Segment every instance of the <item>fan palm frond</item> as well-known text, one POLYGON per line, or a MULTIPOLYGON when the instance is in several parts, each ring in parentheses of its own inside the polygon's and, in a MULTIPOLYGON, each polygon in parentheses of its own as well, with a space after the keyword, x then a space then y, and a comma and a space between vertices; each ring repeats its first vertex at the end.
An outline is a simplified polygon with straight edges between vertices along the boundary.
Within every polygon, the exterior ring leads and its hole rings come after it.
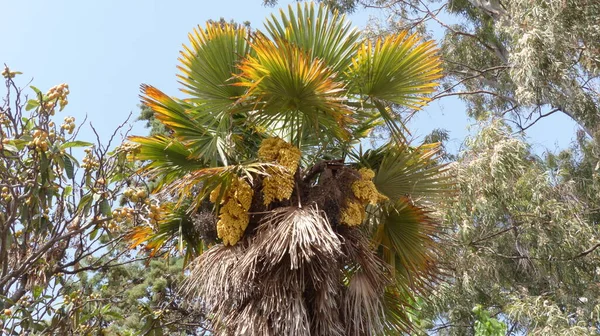
POLYGON ((432 93, 437 85, 435 81, 441 78, 441 62, 433 41, 421 42, 416 34, 409 35, 406 31, 401 33, 379 38, 374 42, 369 40, 361 45, 348 70, 348 77, 352 78, 350 91, 375 100, 386 101, 417 109, 423 106, 428 100, 427 95, 432 93))
POLYGON ((402 121, 396 116, 391 108, 392 103, 415 109, 419 109, 429 101, 427 95, 431 94, 437 85, 434 81, 441 77, 441 62, 436 53, 435 45, 430 41, 422 43, 416 34, 410 35, 406 32, 379 38, 375 42, 368 40, 359 47, 346 74, 349 79, 349 92, 358 94, 361 100, 370 102, 376 109, 398 142, 407 142, 404 133, 408 131, 402 121))
POLYGON ((377 169, 377 174, 373 180, 378 190, 392 200, 397 200, 409 196, 415 202, 427 202, 449 196, 453 188, 452 178, 449 174, 445 174, 445 165, 438 164, 440 152, 439 144, 425 144, 415 148, 404 145, 390 145, 383 147, 381 151, 374 150, 370 158, 374 169, 377 169))
POLYGON ((160 135, 156 135, 149 137, 129 137, 129 141, 140 145, 138 151, 135 156, 135 159, 145 162, 142 169, 157 179, 159 189, 164 183, 169 183, 180 178, 190 172, 206 166, 205 161, 190 158, 191 154, 189 149, 182 143, 178 140, 160 135))
POLYGON ((357 49, 357 42, 360 37, 359 32, 351 27, 350 23, 346 21, 345 16, 336 11, 332 12, 325 6, 319 6, 316 11, 314 3, 298 3, 295 12, 293 6, 289 6, 287 14, 282 8, 279 18, 273 15, 265 22, 266 29, 272 39, 278 42, 286 41, 300 48, 312 59, 320 59, 335 73, 341 73, 347 69, 357 49))
POLYGON ((434 236, 437 231, 437 223, 422 209, 412 205, 407 198, 385 205, 380 214, 381 218, 377 219, 376 229, 373 239, 380 256, 392 269, 397 278, 401 278, 405 284, 416 290, 428 286, 434 280, 436 253, 437 246, 434 236))
POLYGON ((280 41, 276 43, 259 34, 254 41, 253 46, 256 56, 248 56, 240 66, 241 72, 239 86, 248 87, 243 100, 255 105, 253 116, 257 122, 268 128, 276 129, 281 128, 293 130, 296 136, 305 128, 310 131, 320 133, 324 136, 332 133, 339 137, 348 137, 346 126, 351 120, 351 111, 343 103, 344 92, 343 84, 334 80, 333 74, 326 64, 319 59, 309 57, 303 50, 287 41, 280 41))
POLYGON ((271 262, 266 267, 279 264, 285 259, 289 264, 291 270, 300 269, 303 265, 314 262, 316 257, 323 260, 335 260, 341 254, 340 247, 341 242, 329 224, 326 217, 313 207, 303 208, 286 207, 275 209, 266 217, 257 229, 256 237, 251 248, 256 253, 249 253, 249 256, 260 255, 271 262))
POLYGON ((203 240, 203 234, 189 213, 187 213, 184 208, 176 208, 171 204, 168 208, 164 210, 164 217, 159 220, 154 229, 149 226, 142 226, 134 227, 127 237, 131 241, 130 248, 134 248, 143 244, 145 249, 150 251, 150 256, 154 256, 161 250, 175 249, 182 255, 184 255, 184 263, 200 255, 207 247, 203 240))
POLYGON ((203 157, 204 161, 212 165, 223 164, 228 164, 228 159, 235 156, 234 149, 244 146, 235 146, 236 142, 241 142, 244 138, 233 131, 239 131, 239 125, 243 122, 239 119, 226 112, 210 112, 201 107, 193 107, 186 102, 176 101, 152 86, 142 85, 142 102, 153 110, 157 119, 173 132, 173 136, 186 145, 190 150, 190 156, 197 158, 203 157))
POLYGON ((182 73, 178 76, 185 88, 184 92, 192 96, 188 101, 207 110, 220 111, 231 109, 238 98, 244 94, 244 88, 232 85, 237 82, 236 76, 239 72, 238 65, 247 54, 251 53, 251 49, 248 43, 250 33, 244 26, 224 23, 208 22, 204 28, 198 26, 189 36, 190 46, 185 46, 179 59, 182 64, 178 67, 182 73))

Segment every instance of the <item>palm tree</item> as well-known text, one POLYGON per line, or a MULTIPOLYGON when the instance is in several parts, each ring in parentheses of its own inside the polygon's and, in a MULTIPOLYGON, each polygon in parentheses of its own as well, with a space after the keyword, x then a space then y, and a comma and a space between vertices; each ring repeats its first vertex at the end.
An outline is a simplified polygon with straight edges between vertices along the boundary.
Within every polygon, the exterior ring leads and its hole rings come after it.
POLYGON ((133 245, 143 244, 155 252, 166 247, 177 247, 189 260, 189 279, 183 291, 190 303, 205 311, 216 335, 390 335, 410 330, 410 304, 436 281, 436 224, 431 215, 436 199, 447 194, 449 184, 442 165, 437 164, 437 145, 410 146, 404 135, 406 131, 395 107, 420 108, 434 89, 441 72, 435 46, 405 32, 374 40, 363 39, 340 14, 312 4, 298 4, 267 19, 264 31, 252 31, 242 26, 211 22, 189 34, 190 44, 181 52, 180 79, 186 99, 171 98, 152 86, 142 85, 142 102, 153 110, 156 118, 169 129, 169 136, 131 137, 139 146, 136 158, 144 163, 143 170, 156 181, 156 195, 167 203, 168 213, 156 227, 137 227, 132 233, 133 245), (360 147, 377 128, 390 134, 387 144, 363 152, 360 147))

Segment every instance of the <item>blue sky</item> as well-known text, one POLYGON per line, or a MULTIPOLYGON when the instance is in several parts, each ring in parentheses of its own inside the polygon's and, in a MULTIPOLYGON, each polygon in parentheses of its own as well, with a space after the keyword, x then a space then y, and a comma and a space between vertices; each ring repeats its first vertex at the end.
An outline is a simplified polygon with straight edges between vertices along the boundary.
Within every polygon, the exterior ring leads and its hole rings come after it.
MULTIPOLYGON (((87 115, 105 142, 115 128, 133 111, 134 118, 138 114, 139 86, 143 83, 154 85, 170 95, 178 95, 178 86, 175 75, 178 55, 182 44, 187 42, 187 34, 196 26, 210 19, 233 19, 240 22, 250 21, 253 27, 261 29, 265 17, 291 2, 282 0, 277 8, 265 8, 260 0, 182 1, 134 0, 120 1, 112 0, 94 1, 38 0, 18 1, 0 0, 3 15, 0 24, 3 39, 0 48, 0 64, 5 63, 14 70, 23 71, 18 83, 24 85, 33 78, 32 84, 44 91, 56 84, 67 82, 70 87, 69 105, 59 118, 69 115, 75 116, 78 123, 87 115)), ((466 118, 463 105, 456 99, 446 99, 433 104, 419 113, 409 127, 417 139, 435 128, 445 128, 451 132, 451 148, 457 149, 467 132, 467 126, 473 122, 466 118)), ((576 127, 568 118, 561 115, 553 115, 532 128, 527 133, 537 152, 568 146, 576 127)), ((363 28, 372 12, 361 11, 349 17, 355 26, 363 28)), ((134 123, 132 134, 145 134, 142 123, 134 123)), ((90 128, 85 126, 81 133, 83 139, 93 139, 90 128)))

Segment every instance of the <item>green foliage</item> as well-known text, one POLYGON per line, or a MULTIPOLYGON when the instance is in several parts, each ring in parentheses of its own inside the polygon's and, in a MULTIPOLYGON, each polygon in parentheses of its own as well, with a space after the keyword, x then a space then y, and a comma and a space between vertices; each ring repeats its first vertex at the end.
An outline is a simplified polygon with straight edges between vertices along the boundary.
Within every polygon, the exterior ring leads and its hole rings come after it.
MULTIPOLYGON (((110 302, 109 308, 101 308, 102 315, 98 315, 98 308, 92 304, 84 305, 81 314, 93 316, 92 319, 96 322, 94 330, 100 330, 109 335, 145 335, 156 334, 183 335, 198 334, 203 331, 202 325, 203 317, 188 310, 181 305, 181 300, 178 296, 178 287, 184 277, 183 272, 183 260, 156 259, 148 262, 136 261, 99 271, 89 276, 81 276, 71 281, 65 283, 65 288, 72 293, 77 293, 77 297, 90 299, 99 302, 110 302)), ((121 246, 121 251, 127 251, 126 246, 121 246)))
MULTIPOLYGON (((577 185, 574 179, 585 178, 585 173, 575 177, 555 175, 557 164, 555 159, 550 165, 531 154, 529 146, 521 139, 514 137, 510 128, 501 120, 493 120, 481 126, 477 135, 468 140, 465 150, 451 166, 459 184, 458 200, 447 203, 443 208, 444 222, 448 228, 444 236, 445 246, 442 257, 448 277, 435 291, 434 299, 424 308, 429 319, 440 319, 450 326, 444 329, 451 334, 463 334, 467 325, 484 330, 501 328, 498 323, 482 321, 482 317, 473 316, 471 309, 476 305, 512 330, 541 335, 594 334, 597 330, 599 288, 594 285, 598 276, 597 246, 598 228, 594 219, 597 215, 595 210, 589 207, 581 191, 589 192, 595 188, 593 183, 577 185)), ((561 166, 566 168, 569 162, 584 169, 589 163, 590 158, 583 161, 563 160, 561 166)), ((566 159, 568 154, 558 155, 566 159)))
POLYGON ((6 95, 0 110, 0 248, 0 307, 3 311, 0 321, 3 334, 14 335, 25 333, 42 334, 84 334, 91 329, 102 331, 108 322, 119 317, 107 300, 83 297, 68 285, 76 279, 87 279, 93 272, 113 267, 124 262, 119 255, 114 253, 127 230, 136 220, 117 225, 111 211, 126 185, 136 180, 133 165, 126 159, 132 148, 127 146, 111 149, 99 143, 95 144, 79 140, 74 117, 66 116, 59 126, 58 115, 68 104, 69 89, 67 84, 56 85, 45 93, 32 86, 32 98, 25 102, 24 90, 18 88, 14 74, 7 67, 5 78, 6 95))
POLYGON ((474 332, 474 336, 502 336, 506 335, 507 327, 505 323, 501 322, 495 318, 491 317, 489 311, 483 310, 481 306, 477 305, 473 310, 473 314, 475 315, 474 332))

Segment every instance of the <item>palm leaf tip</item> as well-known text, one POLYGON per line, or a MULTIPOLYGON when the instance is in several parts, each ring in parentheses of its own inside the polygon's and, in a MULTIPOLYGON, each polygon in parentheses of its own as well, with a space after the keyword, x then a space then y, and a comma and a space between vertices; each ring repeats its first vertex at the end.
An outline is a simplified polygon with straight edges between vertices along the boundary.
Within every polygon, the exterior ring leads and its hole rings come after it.
POLYGON ((336 73, 342 73, 349 66, 353 55, 356 51, 357 43, 360 37, 360 33, 350 25, 345 16, 340 14, 337 10, 332 11, 327 7, 320 4, 317 11, 314 3, 297 3, 295 11, 293 5, 289 4, 287 13, 281 8, 279 18, 272 14, 265 24, 268 33, 273 40, 285 40, 300 48, 313 59, 320 59, 336 73))

